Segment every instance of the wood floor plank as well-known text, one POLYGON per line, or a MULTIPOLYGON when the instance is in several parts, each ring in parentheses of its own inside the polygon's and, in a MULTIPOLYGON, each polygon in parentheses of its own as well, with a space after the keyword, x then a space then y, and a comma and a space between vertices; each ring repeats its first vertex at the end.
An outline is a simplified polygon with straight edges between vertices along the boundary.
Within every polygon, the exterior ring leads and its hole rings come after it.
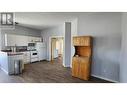
POLYGON ((24 69, 23 74, 17 75, 19 76, 12 75, 10 76, 5 73, 1 70, 0 71, 0 82, 3 83, 109 83, 111 82, 107 81, 93 77, 90 77, 92 78, 88 81, 85 81, 71 76, 71 70, 70 68, 66 68, 62 66, 62 64, 57 61, 53 61, 55 62, 52 64, 50 62, 46 61, 41 61, 43 62, 38 62, 30 64, 26 64, 24 69))

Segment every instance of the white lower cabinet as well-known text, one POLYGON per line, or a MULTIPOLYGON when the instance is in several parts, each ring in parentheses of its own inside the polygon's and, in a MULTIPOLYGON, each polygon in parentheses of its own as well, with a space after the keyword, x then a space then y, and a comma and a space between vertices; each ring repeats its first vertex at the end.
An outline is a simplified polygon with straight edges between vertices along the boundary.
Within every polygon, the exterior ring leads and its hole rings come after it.
POLYGON ((26 64, 30 63, 30 52, 28 51, 24 52, 22 52, 23 54, 23 60, 24 64, 26 64))

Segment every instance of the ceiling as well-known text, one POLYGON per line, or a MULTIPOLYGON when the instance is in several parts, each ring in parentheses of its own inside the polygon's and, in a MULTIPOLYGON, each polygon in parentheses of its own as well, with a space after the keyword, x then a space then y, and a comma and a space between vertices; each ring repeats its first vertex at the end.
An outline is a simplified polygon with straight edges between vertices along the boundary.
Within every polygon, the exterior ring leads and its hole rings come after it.
POLYGON ((60 25, 61 25, 66 21, 71 21, 75 19, 77 17, 72 14, 74 13, 59 13, 61 12, 57 13, 55 13, 51 12, 53 13, 39 12, 16 12, 15 15, 15 22, 18 22, 19 24, 19 25, 27 27, 36 29, 41 30, 53 27, 60 25))

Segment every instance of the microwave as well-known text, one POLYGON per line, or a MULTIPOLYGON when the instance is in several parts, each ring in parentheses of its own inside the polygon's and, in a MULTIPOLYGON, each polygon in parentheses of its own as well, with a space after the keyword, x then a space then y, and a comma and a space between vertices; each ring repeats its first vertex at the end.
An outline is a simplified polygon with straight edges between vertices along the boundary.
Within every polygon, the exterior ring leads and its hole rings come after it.
POLYGON ((35 45, 35 43, 28 43, 29 48, 30 47, 34 47, 35 45))

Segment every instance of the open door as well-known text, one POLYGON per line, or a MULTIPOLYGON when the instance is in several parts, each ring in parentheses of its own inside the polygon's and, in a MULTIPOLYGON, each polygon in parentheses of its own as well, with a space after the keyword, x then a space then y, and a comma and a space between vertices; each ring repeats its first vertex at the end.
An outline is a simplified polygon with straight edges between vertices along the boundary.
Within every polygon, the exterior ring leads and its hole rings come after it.
POLYGON ((63 37, 53 37, 55 38, 51 38, 51 63, 54 63, 54 61, 58 63, 63 63, 63 37))
POLYGON ((51 61, 53 64, 54 56, 54 51, 56 44, 56 38, 51 38, 51 61))

